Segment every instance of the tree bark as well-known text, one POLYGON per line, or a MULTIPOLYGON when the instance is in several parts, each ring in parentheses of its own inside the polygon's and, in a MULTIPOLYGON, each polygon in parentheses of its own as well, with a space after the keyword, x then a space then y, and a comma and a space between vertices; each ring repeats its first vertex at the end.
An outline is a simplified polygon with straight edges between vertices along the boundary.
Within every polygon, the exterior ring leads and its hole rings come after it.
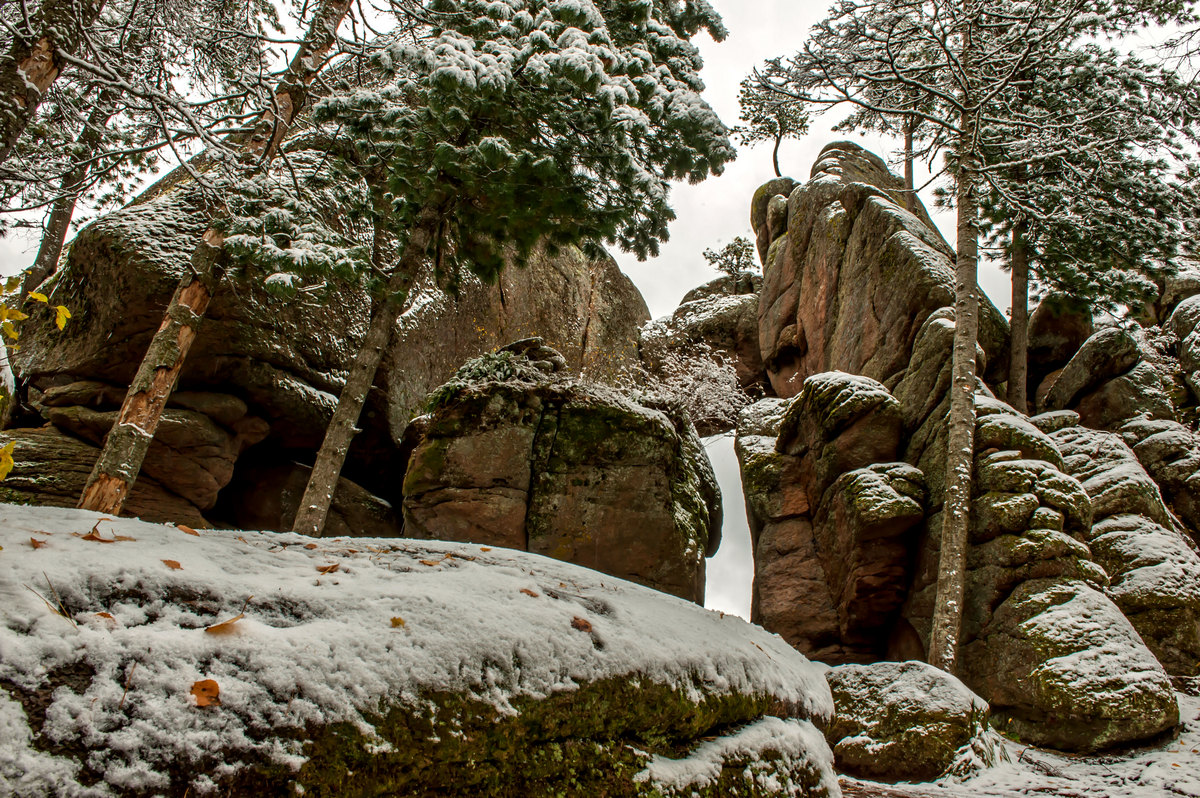
MULTIPOLYGON (((118 515, 138 474, 169 397, 175 385, 221 273, 217 269, 225 237, 210 224, 191 259, 191 267, 184 274, 126 396, 118 418, 110 432, 80 500, 79 508, 118 515)), ((268 164, 306 100, 309 86, 336 42, 336 32, 349 8, 351 0, 323 0, 275 95, 273 108, 264 111, 248 141, 243 146, 243 157, 268 164)))
POLYGON ((783 137, 782 132, 776 136, 772 155, 773 161, 773 165, 776 177, 782 177, 779 161, 779 152, 783 137))
MULTIPOLYGON (((62 177, 59 198, 53 203, 34 263, 25 274, 20 291, 20 301, 24 301, 30 292, 52 275, 57 268, 80 191, 90 171, 88 163, 78 163, 62 177)), ((115 99, 110 91, 104 91, 96 108, 89 116, 76 147, 76 152, 85 156, 81 160, 86 161, 98 152, 103 136, 102 131, 113 113, 115 99)))
POLYGON ((974 118, 969 110, 963 114, 962 131, 959 138, 960 165, 957 192, 957 234, 955 328, 951 366, 952 376, 945 476, 946 482, 942 514, 937 589, 930 639, 929 663, 951 674, 955 672, 962 621, 971 502, 975 421, 976 353, 978 330, 978 206, 975 186, 978 163, 974 139, 974 118))
POLYGON ((906 207, 910 212, 915 212, 916 205, 914 174, 913 140, 915 129, 915 118, 911 114, 906 117, 904 127, 904 172, 906 207))
POLYGON ((1007 391, 1008 403, 1020 413, 1028 413, 1028 350, 1029 320, 1028 297, 1029 266, 1025 232, 1027 223, 1020 219, 1013 226, 1010 262, 1012 275, 1010 364, 1007 391))
POLYGON ((44 0, 26 26, 20 26, 9 50, 0 61, 0 165, 9 157, 21 135, 33 117, 44 94, 61 72, 63 65, 62 53, 75 54, 83 38, 83 32, 94 23, 105 5, 105 0, 44 0))
POLYGON ((411 233, 400 260, 387 284, 387 297, 373 317, 362 345, 355 358, 319 451, 291 530, 299 534, 321 536, 347 454, 354 435, 358 432, 357 424, 395 324, 407 302, 408 295, 431 244, 438 224, 437 211, 428 206, 411 233))

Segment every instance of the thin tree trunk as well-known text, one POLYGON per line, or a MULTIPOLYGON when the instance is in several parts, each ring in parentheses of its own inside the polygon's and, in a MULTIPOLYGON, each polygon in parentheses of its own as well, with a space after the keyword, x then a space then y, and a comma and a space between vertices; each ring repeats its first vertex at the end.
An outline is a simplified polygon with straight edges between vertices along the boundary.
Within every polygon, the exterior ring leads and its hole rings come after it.
POLYGON ((320 537, 353 436, 358 432, 357 424, 395 324, 407 301, 408 294, 423 262, 436 230, 438 222, 437 212, 428 207, 411 233, 400 260, 387 284, 387 297, 372 319, 362 345, 355 358, 319 451, 292 527, 292 532, 320 537))
POLYGON ((782 176, 779 163, 779 152, 783 137, 782 132, 776 136, 772 156, 774 169, 776 177, 780 177, 782 176))
POLYGON ((936 599, 930 638, 929 663, 951 674, 955 672, 959 639, 961 633, 971 501, 975 422, 976 346, 978 330, 978 206, 975 191, 977 156, 974 151, 974 122, 969 112, 964 114, 957 196, 958 220, 958 247, 956 261, 955 335, 953 341, 951 399, 948 426, 948 444, 936 599))
MULTIPOLYGON (((205 311, 221 276, 217 269, 224 242, 224 235, 210 224, 191 259, 191 268, 185 272, 135 377, 81 497, 79 508, 118 515, 138 473, 169 397, 177 381, 205 311)), ((350 6, 351 0, 323 0, 275 95, 274 109, 265 110, 243 150, 244 158, 269 163, 308 96, 308 88, 336 41, 336 32, 350 6)))
POLYGON ((1007 395, 1009 404, 1020 413, 1028 413, 1028 346, 1029 324, 1028 296, 1029 266, 1025 232, 1027 226, 1022 219, 1013 226, 1010 262, 1012 275, 1010 364, 1008 380, 1007 395))
POLYGON ((63 65, 62 53, 75 54, 83 38, 83 32, 94 23, 105 5, 105 0, 44 0, 27 25, 20 24, 9 51, 0 60, 0 164, 7 159, 36 111, 44 94, 61 72, 63 65))
MULTIPOLYGON (((20 291, 21 302, 57 269, 79 194, 90 170, 88 163, 81 163, 70 169, 63 177, 60 187, 60 197, 53 203, 34 263, 26 273, 20 291)), ((95 110, 90 114, 77 144, 76 152, 84 156, 81 160, 86 161, 95 155, 99 148, 103 137, 101 132, 113 114, 115 98, 112 92, 106 90, 102 94, 95 110)))
POLYGON ((906 116, 904 128, 904 172, 906 207, 910 212, 915 212, 916 204, 914 173, 913 141, 915 126, 915 118, 911 114, 906 116))

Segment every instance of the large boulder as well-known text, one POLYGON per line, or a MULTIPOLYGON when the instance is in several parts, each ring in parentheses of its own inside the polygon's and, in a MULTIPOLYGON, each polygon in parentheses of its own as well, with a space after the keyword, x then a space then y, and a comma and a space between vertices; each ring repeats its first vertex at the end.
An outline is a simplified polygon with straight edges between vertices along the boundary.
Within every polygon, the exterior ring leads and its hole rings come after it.
MULTIPOLYGON (((399 504, 397 473, 404 467, 398 443, 406 426, 430 390, 445 382, 464 361, 517 338, 541 334, 570 356, 575 367, 602 378, 637 362, 639 328, 650 317, 640 294, 610 258, 590 259, 567 247, 554 254, 536 252, 526 268, 508 268, 495 286, 466 279, 455 297, 436 287, 432 272, 420 276, 411 305, 399 320, 371 391, 346 466, 346 476, 386 500, 399 504)), ((277 465, 312 461, 369 320, 372 298, 364 286, 331 282, 327 292, 301 292, 287 298, 271 292, 253 267, 230 261, 228 273, 212 301, 179 380, 183 392, 231 394, 248 406, 248 414, 266 420, 270 429, 259 452, 275 453, 277 465)), ((102 384, 118 399, 88 406, 103 413, 117 408, 207 221, 185 185, 151 193, 128 207, 101 217, 80 232, 62 269, 44 288, 53 302, 71 308, 72 320, 61 333, 47 320, 32 317, 23 327, 22 347, 13 360, 19 377, 37 394, 83 381, 102 384)))
MULTIPOLYGON (((764 364, 776 395, 787 397, 797 395, 804 379, 813 374, 837 370, 863 375, 893 388, 909 365, 915 338, 929 314, 954 302, 953 252, 937 232, 918 201, 913 212, 906 210, 902 180, 890 174, 882 160, 849 142, 828 145, 813 168, 810 180, 794 189, 787 200, 788 220, 786 231, 773 241, 768 252, 759 307, 759 341, 764 364)), ((1007 325, 999 312, 985 299, 980 310, 980 340, 986 353, 985 372, 999 375, 1004 367, 1007 325)))
POLYGON ((573 794, 631 796, 758 794, 765 783, 788 795, 835 798, 841 794, 822 732, 833 710, 823 673, 778 638, 744 622, 589 570, 529 554, 453 543, 301 537, 253 532, 201 532, 197 537, 169 527, 76 511, 2 506, 0 510, 0 594, 5 606, 0 629, 0 791, 17 796, 195 794, 347 796, 394 795, 496 796, 573 794), (32 574, 57 603, 53 606, 20 585, 34 581, 32 574))
POLYGON ((1152 738, 1177 725, 1180 711, 1169 678, 1122 612, 1102 593, 1084 582, 1037 579, 1023 583, 998 607, 985 627, 963 649, 964 681, 989 701, 993 712, 993 723, 1004 733, 1024 742, 1076 751, 1090 752, 1152 738))
POLYGON ((855 776, 886 781, 931 781, 950 773, 960 777, 968 775, 977 765, 989 766, 1003 759, 1003 749, 994 733, 989 731, 989 708, 986 702, 951 675, 920 661, 841 665, 826 672, 834 703, 834 717, 825 734, 834 752, 838 770, 855 776))
POLYGON ((467 363, 455 379, 435 392, 435 405, 411 457, 404 483, 405 535, 421 538, 468 541, 532 551, 590 567, 701 602, 704 594, 704 559, 718 548, 721 520, 720 497, 709 461, 687 415, 675 407, 642 405, 621 394, 538 369, 530 359, 507 351, 467 363))

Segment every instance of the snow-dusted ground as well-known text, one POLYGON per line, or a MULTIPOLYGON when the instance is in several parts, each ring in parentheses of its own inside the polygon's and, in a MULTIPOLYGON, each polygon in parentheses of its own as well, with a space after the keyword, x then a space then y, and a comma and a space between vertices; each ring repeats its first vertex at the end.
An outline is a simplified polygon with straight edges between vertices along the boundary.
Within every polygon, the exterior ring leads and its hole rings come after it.
POLYGON ((846 798, 1026 798, 1034 796, 1060 796, 1064 798, 1164 798, 1200 796, 1200 698, 1179 694, 1181 726, 1177 736, 1156 746, 1097 756, 1074 756, 1037 749, 1006 741, 1009 760, 979 773, 965 782, 934 785, 884 785, 849 779, 842 784, 846 798))
MULTIPOLYGON (((79 684, 55 691, 41 737, 57 744, 84 743, 91 768, 116 788, 164 790, 172 762, 199 762, 221 750, 229 767, 258 756, 299 767, 304 751, 284 732, 342 720, 373 736, 370 722, 385 701, 419 707, 429 690, 453 690, 511 714, 514 702, 610 678, 627 678, 681 689, 690 695, 769 694, 808 717, 828 717, 833 706, 821 667, 810 663, 779 638, 741 620, 596 572, 535 555, 474 545, 393 539, 314 539, 288 534, 195 530, 64 509, 0 506, 0 680, 27 691, 44 688, 48 678, 85 664, 79 684), (204 706, 215 691, 220 704, 204 706)), ((16 691, 0 690, 0 795, 91 794, 80 790, 58 791, 78 769, 76 762, 35 749, 16 691)), ((828 773, 831 753, 809 721, 795 719, 784 726, 759 726, 722 745, 742 750, 773 730, 786 747, 828 773)), ((706 779, 720 750, 699 750, 677 766, 658 760, 647 778, 706 779)), ((213 785, 194 781, 193 795, 213 785)))

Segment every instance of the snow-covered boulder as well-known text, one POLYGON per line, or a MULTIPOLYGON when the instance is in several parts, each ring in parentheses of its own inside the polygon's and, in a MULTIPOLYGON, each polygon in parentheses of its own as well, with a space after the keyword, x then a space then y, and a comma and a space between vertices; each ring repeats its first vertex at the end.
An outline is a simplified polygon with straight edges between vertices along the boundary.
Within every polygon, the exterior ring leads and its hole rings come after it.
POLYGON ((989 709, 987 703, 954 677, 921 661, 841 665, 826 672, 835 704, 834 719, 825 733, 834 751, 838 770, 859 776, 887 781, 931 781, 951 771, 963 777, 979 767, 992 765, 1004 755, 1000 740, 988 729, 989 709))
POLYGON ((98 516, 82 511, 2 505, 0 520, 0 794, 21 796, 141 794, 340 795, 691 795, 770 794, 838 796, 831 755, 820 731, 833 711, 823 673, 779 638, 740 620, 607 576, 535 555, 472 545, 391 539, 313 539, 287 534, 201 531, 98 516))

